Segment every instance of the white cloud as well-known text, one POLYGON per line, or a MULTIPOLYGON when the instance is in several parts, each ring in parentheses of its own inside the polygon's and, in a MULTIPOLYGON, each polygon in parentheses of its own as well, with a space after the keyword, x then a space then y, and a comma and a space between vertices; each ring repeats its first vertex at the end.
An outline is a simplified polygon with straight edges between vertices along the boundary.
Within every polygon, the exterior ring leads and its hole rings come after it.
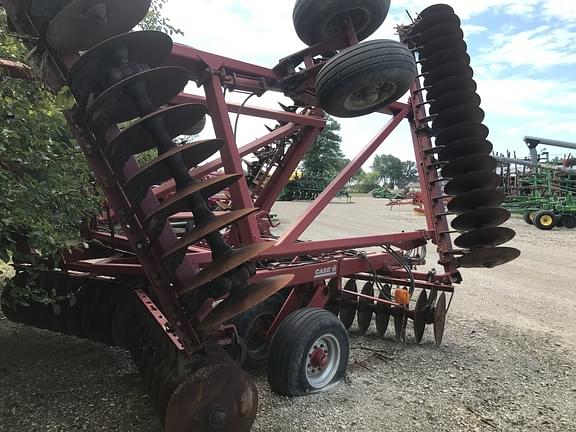
MULTIPOLYGON (((443 0, 453 6, 462 20, 466 37, 474 35, 469 44, 471 51, 477 53, 472 59, 483 107, 487 113, 486 122, 491 129, 491 138, 498 149, 524 149, 522 137, 530 134, 570 141, 576 141, 573 123, 576 113, 576 83, 573 78, 561 81, 556 78, 540 79, 559 66, 576 64, 576 30, 572 24, 576 22, 576 3, 563 0, 485 0, 480 2, 443 0), (485 17, 479 23, 477 16, 487 12, 496 15, 514 17, 505 25, 500 18, 498 27, 492 26, 485 17), (523 69, 522 76, 510 76, 510 66, 523 69)), ((275 0, 170 0, 166 8, 167 14, 175 25, 185 30, 185 37, 178 40, 202 50, 269 67, 273 66, 281 58, 305 47, 297 37, 292 24, 292 9, 295 1, 275 0)), ((386 122, 389 117, 377 114, 361 118, 342 121, 343 149, 348 157, 353 157, 386 122)), ((395 38, 394 25, 408 23, 407 10, 413 15, 431 4, 430 0, 407 0, 403 2, 393 2, 388 19, 372 38, 395 38)), ((402 125, 382 147, 380 152, 389 152, 403 158, 413 157, 411 138, 406 127, 402 125)), ((243 144, 265 133, 264 120, 245 117, 240 118, 238 144, 243 144)), ((270 94, 260 99, 252 99, 250 103, 276 108, 275 102, 282 95, 270 94)), ((244 97, 231 94, 228 98, 238 100, 244 97)))

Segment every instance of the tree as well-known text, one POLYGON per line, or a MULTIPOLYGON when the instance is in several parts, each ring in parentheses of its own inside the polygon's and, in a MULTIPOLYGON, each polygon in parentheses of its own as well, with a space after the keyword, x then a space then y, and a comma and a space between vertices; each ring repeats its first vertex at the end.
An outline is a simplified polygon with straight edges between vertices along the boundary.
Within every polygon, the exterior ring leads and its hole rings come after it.
POLYGON ((340 146, 342 140, 339 134, 340 128, 339 123, 332 118, 328 116, 326 126, 316 139, 314 143, 304 157, 302 163, 302 170, 304 177, 311 177, 315 178, 319 188, 325 188, 330 182, 345 166, 348 161, 344 156, 340 146))
POLYGON ((378 174, 378 179, 393 188, 405 188, 411 183, 418 181, 418 174, 415 162, 411 161, 402 161, 398 158, 392 155, 377 155, 374 160, 372 167, 373 171, 378 174))
POLYGON ((367 193, 380 186, 380 175, 376 172, 372 171, 364 174, 364 172, 359 176, 355 185, 354 186, 354 191, 360 193, 367 193))
MULTIPOLYGON (((3 189, 0 199, 0 259, 6 261, 15 250, 15 244, 18 238, 26 237, 32 247, 47 255, 58 256, 59 252, 79 242, 79 225, 81 221, 96 215, 100 210, 101 198, 85 159, 69 132, 62 113, 64 107, 59 95, 52 94, 38 82, 9 79, 0 71, 0 179, 3 189)), ((29 51, 21 41, 8 34, 6 11, 0 8, 0 59, 22 60, 29 51)), ((154 0, 150 12, 142 23, 143 28, 160 30, 172 33, 182 33, 161 16, 161 10, 168 0, 154 0)))

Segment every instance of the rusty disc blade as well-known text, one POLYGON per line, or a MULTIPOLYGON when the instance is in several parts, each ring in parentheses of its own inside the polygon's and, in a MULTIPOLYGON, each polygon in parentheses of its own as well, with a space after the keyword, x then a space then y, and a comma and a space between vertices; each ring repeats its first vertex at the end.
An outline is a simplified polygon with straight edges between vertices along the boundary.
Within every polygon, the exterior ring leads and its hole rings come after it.
POLYGON ((495 207, 491 208, 484 208, 470 211, 459 216, 454 219, 451 224, 452 228, 459 231, 466 231, 491 227, 494 227, 502 224, 508 220, 511 216, 509 211, 500 207, 495 207))
POLYGON ((424 57, 432 57, 434 53, 448 49, 458 50, 459 51, 465 53, 467 49, 467 46, 463 38, 463 37, 449 35, 447 36, 441 36, 436 38, 432 40, 425 40, 420 51, 424 57))
POLYGON ((515 235, 515 231, 509 228, 503 227, 492 227, 471 231, 463 234, 456 238, 454 242, 455 245, 461 248, 470 249, 476 249, 482 247, 493 247, 501 245, 513 239, 515 235))
POLYGON ((181 157, 186 167, 190 168, 196 166, 217 152, 223 145, 223 140, 217 139, 213 139, 177 146, 162 154, 146 166, 137 171, 124 185, 126 195, 134 203, 139 202, 145 195, 149 187, 163 182, 172 177, 169 167, 166 163, 170 158, 177 157, 181 157))
POLYGON ((434 310, 434 316, 433 327, 436 345, 439 347, 442 343, 445 327, 446 311, 446 295, 443 291, 439 297, 434 310))
POLYGON ((404 335, 405 315, 403 310, 396 310, 393 317, 395 332, 395 337, 396 341, 400 341, 403 337, 404 335))
POLYGON ((447 93, 458 90, 466 90, 477 91, 477 84, 472 78, 465 75, 454 75, 445 78, 435 83, 428 89, 426 97, 427 101, 432 101, 447 93))
POLYGON ((493 171, 480 171, 478 172, 474 172, 457 177, 446 184, 443 191, 448 195, 457 195, 479 189, 495 189, 501 184, 501 177, 493 171))
POLYGON ((73 92, 92 87, 102 79, 102 70, 108 62, 116 63, 112 56, 120 48, 127 50, 127 54, 130 61, 140 64, 144 64, 151 68, 159 67, 170 54, 173 46, 172 39, 163 32, 155 31, 136 31, 122 34, 104 41, 94 46, 80 57, 72 66, 68 74, 68 83, 73 92))
POLYGON ((505 264, 515 259, 520 255, 520 251, 514 248, 506 247, 496 247, 492 248, 482 248, 476 249, 458 258, 459 266, 465 268, 493 268, 493 267, 505 264))
POLYGON ((338 317, 339 311, 339 302, 340 300, 339 295, 338 284, 339 278, 333 278, 329 280, 327 287, 328 291, 328 302, 325 307, 325 309, 331 312, 338 317))
POLYGON ((144 117, 129 127, 125 129, 113 139, 105 149, 108 156, 112 158, 118 153, 122 153, 129 156, 141 153, 157 147, 158 143, 158 138, 152 135, 149 128, 151 122, 162 121, 165 126, 165 129, 171 139, 183 134, 192 126, 202 121, 205 117, 207 110, 204 105, 194 104, 183 104, 162 109, 144 117))
POLYGON ((488 155, 493 151, 493 146, 491 142, 484 139, 470 138, 453 142, 452 142, 438 153, 438 160, 445 161, 452 161, 459 158, 471 155, 488 155))
MULTIPOLYGON (((349 329, 352 325, 356 314, 357 306, 357 296, 344 292, 343 292, 341 296, 340 311, 340 319, 346 329, 349 329)), ((349 279, 344 286, 344 290, 355 292, 357 292, 357 285, 355 279, 349 279)))
MULTIPOLYGON (((389 306, 379 305, 377 310, 375 319, 376 323, 376 328, 378 336, 383 337, 387 330, 389 323, 391 314, 389 306)), ((391 294, 391 289, 389 285, 385 285, 379 295, 379 298, 387 300, 390 300, 391 294)))
POLYGON ((442 169, 441 173, 443 178, 455 178, 469 173, 481 171, 492 171, 496 169, 497 165, 497 160, 489 155, 472 155, 459 158, 452 161, 444 167, 442 169))
POLYGON ((241 265, 242 264, 257 257, 270 248, 274 246, 274 242, 261 242, 233 250, 230 254, 216 259, 194 276, 193 282, 177 293, 183 295, 199 287, 208 283, 241 265))
POLYGON ((430 101, 430 107, 429 111, 431 115, 438 114, 445 110, 454 106, 465 104, 470 105, 479 106, 481 102, 481 98, 475 91, 469 90, 456 90, 439 96, 436 100, 430 101))
POLYGON ((426 87, 432 86, 446 77, 453 76, 464 76, 469 78, 473 78, 473 70, 466 61, 453 61, 455 62, 450 62, 437 67, 425 74, 424 85, 426 87))
POLYGON ((210 233, 218 231, 227 226, 245 217, 258 211, 256 208, 251 208, 247 209, 243 209, 230 211, 212 218, 207 222, 194 227, 190 232, 188 232, 183 236, 169 249, 165 253, 161 258, 162 261, 168 260, 175 255, 187 250, 189 246, 196 243, 210 233))
MULTIPOLYGON (((359 329, 362 334, 366 333, 371 324, 372 318, 373 313, 371 309, 367 309, 366 307, 368 304, 373 305, 373 301, 359 297, 358 302, 357 321, 359 329)), ((366 282, 363 287, 361 291, 362 294, 370 296, 374 296, 374 290, 372 282, 366 282)))
POLYGON ((98 43, 113 36, 129 31, 141 21, 147 13, 151 4, 151 0, 131 0, 113 1, 91 0, 75 0, 60 11, 50 23, 47 31, 46 38, 49 44, 58 51, 78 51, 85 50, 98 43), (97 5, 104 5, 106 9, 99 9, 97 5))
POLYGON ((205 199, 206 199, 225 189, 242 177, 242 174, 231 174, 229 175, 221 175, 212 177, 202 181, 198 181, 178 191, 169 198, 162 202, 159 208, 158 208, 146 217, 143 222, 143 226, 148 226, 152 223, 159 225, 163 225, 168 217, 176 213, 187 210, 189 206, 186 200, 192 195, 198 193, 205 199))
POLYGON ((465 122, 475 122, 480 123, 484 120, 485 114, 481 108, 474 105, 467 104, 463 105, 460 105, 449 108, 439 113, 433 120, 432 127, 435 132, 439 132, 453 125, 465 122))
POLYGON ((427 305, 428 301, 428 297, 426 292, 423 288, 419 295, 415 306, 413 322, 414 328, 415 339, 417 344, 421 343, 425 331, 426 321, 425 312, 427 305))
POLYGON ((489 131, 485 125, 474 122, 462 122, 464 123, 457 124, 445 129, 437 135, 435 142, 436 146, 450 146, 452 142, 461 140, 474 138, 476 139, 483 140, 488 137, 489 131))
POLYGON ((256 386, 248 374, 238 367, 230 362, 208 364, 191 375, 177 388, 169 402, 166 410, 165 427, 165 432, 249 432, 256 417, 258 401, 256 386))
POLYGON ((214 308, 198 326, 199 330, 207 330, 216 328, 223 323, 252 308, 265 300, 288 285, 294 278, 293 274, 270 277, 253 284, 242 290, 234 291, 224 300, 214 308))
POLYGON ((480 189, 466 193, 465 193, 451 199, 448 203, 447 207, 450 212, 458 213, 458 214, 481 208, 491 207, 495 207, 501 204, 506 198, 505 194, 494 189, 480 189))
POLYGON ((146 85, 147 94, 155 108, 166 104, 181 92, 189 81, 189 72, 184 68, 172 66, 167 66, 147 70, 133 75, 119 82, 99 95, 87 109, 87 117, 93 121, 97 121, 101 118, 105 118, 108 124, 120 123, 132 120, 142 115, 130 93, 132 86, 146 85))
POLYGON ((430 72, 446 63, 456 62, 465 63, 469 65, 471 59, 467 53, 457 49, 446 49, 434 53, 428 57, 424 57, 420 60, 421 62, 421 68, 423 73, 427 73, 430 72))

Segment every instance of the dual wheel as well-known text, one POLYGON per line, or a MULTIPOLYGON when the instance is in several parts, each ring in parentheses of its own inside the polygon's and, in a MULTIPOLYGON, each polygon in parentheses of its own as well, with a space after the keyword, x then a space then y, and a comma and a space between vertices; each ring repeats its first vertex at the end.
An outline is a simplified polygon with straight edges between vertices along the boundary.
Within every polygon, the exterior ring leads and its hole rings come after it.
MULTIPOLYGON (((339 117, 357 117, 378 111, 403 96, 417 77, 417 69, 414 57, 408 48, 399 42, 391 40, 371 40, 342 50, 325 64, 317 75, 316 84, 316 93, 319 106, 330 114, 339 117)), ((375 32, 385 20, 390 6, 390 0, 298 0, 295 5, 293 19, 296 32, 303 42, 309 45, 314 45, 344 35, 347 29, 351 26, 359 42, 375 32)))
POLYGON ((527 212, 523 214, 523 218, 526 223, 533 225, 542 230, 550 230, 557 226, 563 226, 570 229, 576 228, 576 213, 566 213, 559 215, 550 210, 543 210, 535 212, 527 212))

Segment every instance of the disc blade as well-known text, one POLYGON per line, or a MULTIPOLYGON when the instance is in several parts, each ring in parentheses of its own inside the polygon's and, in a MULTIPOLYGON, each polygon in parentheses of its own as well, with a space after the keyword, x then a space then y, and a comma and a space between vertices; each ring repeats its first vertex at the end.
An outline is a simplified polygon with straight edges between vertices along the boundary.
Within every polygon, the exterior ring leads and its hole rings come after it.
POLYGON ((443 111, 454 106, 463 104, 479 106, 481 102, 480 96, 474 90, 455 90, 442 95, 430 102, 430 107, 429 111, 431 115, 438 114, 443 111))
POLYGON ((432 86, 446 77, 453 76, 457 75, 460 76, 471 78, 473 77, 473 69, 469 65, 468 61, 455 61, 444 64, 433 69, 429 72, 425 74, 424 85, 426 87, 432 86))
POLYGON ((468 139, 457 141, 451 143, 438 153, 438 160, 445 161, 451 161, 465 156, 474 155, 488 155, 493 151, 493 146, 491 142, 484 139, 472 138, 468 139))
POLYGON ((75 0, 60 11, 50 23, 46 35, 47 42, 55 49, 62 52, 85 50, 102 41, 118 34, 128 32, 142 20, 150 8, 151 0, 136 0, 110 1, 104 2, 100 0, 75 0))
MULTIPOLYGON (((376 323, 376 328, 378 336, 383 337, 387 330, 389 323, 391 314, 389 306, 379 305, 377 310, 375 319, 376 323)), ((380 299, 390 300, 391 296, 391 290, 390 285, 385 285, 379 295, 380 299)))
POLYGON ((140 117, 141 113, 134 100, 126 91, 130 87, 136 84, 145 84, 148 96, 155 107, 159 107, 168 103, 184 89, 189 80, 189 72, 184 68, 172 66, 167 66, 147 70, 133 75, 119 82, 106 90, 96 98, 92 104, 88 106, 86 114, 92 122, 96 121, 101 117, 105 117, 110 124, 121 123, 140 117))
POLYGON ((146 217, 143 222, 143 226, 147 227, 153 224, 162 226, 168 217, 174 214, 188 209, 187 198, 199 192, 203 199, 207 199, 219 192, 224 190, 243 176, 240 174, 231 174, 229 175, 222 175, 216 176, 200 181, 194 183, 178 191, 169 198, 163 201, 160 207, 146 217))
POLYGON ((431 101, 439 97, 444 94, 451 92, 451 91, 462 90, 477 91, 477 83, 471 78, 464 75, 455 75, 443 79, 433 84, 430 89, 428 89, 426 97, 427 101, 431 101))
POLYGON ((332 312, 334 315, 338 316, 339 312, 339 302, 340 302, 338 286, 339 278, 333 278, 329 280, 327 287, 329 299, 325 307, 328 311, 332 312))
POLYGON ((433 327, 436 345, 439 347, 442 342, 445 328, 446 306, 446 295, 443 291, 439 297, 435 307, 434 316, 433 327))
POLYGON ((206 330, 215 328, 242 313, 254 307, 285 287, 294 279, 295 275, 282 275, 268 278, 253 284, 242 290, 232 292, 228 297, 214 308, 199 325, 199 330, 206 330))
POLYGON ((393 319, 394 323, 395 333, 395 337, 396 341, 401 341, 399 340, 403 339, 404 333, 404 321, 405 316, 403 311, 396 310, 398 311, 395 311, 393 319))
POLYGON ((450 212, 458 213, 458 214, 481 208, 491 207, 495 207, 501 204, 506 198, 505 194, 494 189, 481 189, 465 193, 451 199, 448 203, 447 207, 450 212))
MULTIPOLYGON (((349 293, 343 292, 341 297, 340 312, 339 316, 341 321, 346 329, 349 329, 353 323, 356 314, 357 306, 357 296, 349 293)), ((344 290, 348 291, 357 292, 357 287, 355 279, 349 279, 344 286, 344 290)))
POLYGON ((159 184, 171 178, 172 174, 169 167, 166 163, 171 157, 181 157, 187 168, 194 167, 207 159, 218 151, 223 145, 223 141, 219 139, 212 139, 178 146, 162 154, 147 165, 139 170, 126 182, 124 186, 126 194, 133 204, 140 202, 144 197, 149 188, 154 185, 159 184))
MULTIPOLYGON (((373 311, 365 306, 369 305, 373 305, 373 301, 363 298, 359 298, 358 302, 357 321, 359 329, 362 334, 366 333, 371 324, 373 311)), ((361 293, 365 295, 373 297, 374 293, 373 282, 366 282, 363 287, 361 293)))
POLYGON ((259 210, 254 208, 235 210, 213 217, 207 222, 196 226, 179 239, 171 248, 169 248, 161 258, 162 261, 170 260, 174 256, 186 251, 188 247, 196 243, 210 233, 217 232, 223 228, 234 223, 243 218, 258 211, 259 210))
POLYGON ((451 6, 444 4, 435 4, 428 7, 421 11, 418 16, 422 19, 430 17, 432 15, 438 14, 451 15, 455 15, 455 11, 451 6))
POLYGON ((157 147, 158 143, 158 139, 151 134, 149 127, 152 122, 162 121, 165 126, 165 130, 171 139, 183 134, 193 126, 200 123, 204 120, 207 113, 207 109, 204 105, 196 104, 183 104, 162 109, 142 118, 132 125, 125 129, 112 140, 106 148, 105 151, 109 158, 116 159, 115 155, 122 154, 129 156, 141 153, 157 147))
POLYGON ((472 138, 483 140, 488 137, 489 131, 485 125, 473 122, 466 122, 457 124, 445 129, 437 135, 435 142, 436 146, 447 146, 456 141, 472 138))
POLYGON ((454 219, 451 224, 452 228, 459 231, 466 231, 498 226, 502 224, 508 220, 511 216, 509 211, 503 208, 497 207, 485 208, 469 211, 459 216, 454 219))
POLYGON ((425 41, 423 45, 420 49, 420 51, 424 56, 429 57, 433 56, 435 52, 441 51, 447 49, 452 49, 460 51, 465 53, 467 49, 467 46, 463 38, 464 37, 452 36, 444 36, 438 37, 432 40, 425 41))
POLYGON ((459 158, 452 161, 444 167, 441 172, 443 178, 455 178, 472 172, 485 171, 491 171, 495 170, 498 164, 496 159, 487 155, 471 155, 459 158))
POLYGON ((444 188, 444 192, 448 195, 457 195, 479 189, 495 189, 501 184, 501 177, 493 171, 477 171, 459 176, 448 182, 444 188))
POLYGON ((196 275, 191 283, 181 290, 178 294, 183 295, 199 287, 208 283, 234 269, 244 263, 257 257, 270 248, 274 246, 274 242, 261 242, 233 250, 230 254, 215 260, 203 269, 196 275))
POLYGON ((181 383, 172 396, 167 406, 165 420, 165 431, 170 432, 209 432, 213 431, 226 432, 249 432, 256 417, 258 401, 256 387, 249 375, 237 366, 230 362, 211 363, 198 370, 188 377, 181 383))
POLYGON ((81 91, 85 88, 91 88, 102 79, 102 70, 106 62, 114 61, 111 57, 120 48, 125 49, 130 61, 146 65, 150 68, 155 68, 162 65, 171 52, 173 45, 172 39, 165 33, 158 31, 150 31, 146 30, 126 33, 106 40, 92 47, 82 55, 78 59, 72 66, 68 74, 68 83, 73 93, 81 91))
POLYGON ((482 247, 493 247, 501 245, 513 239, 515 235, 515 231, 509 228, 501 227, 492 227, 490 228, 485 228, 468 232, 461 235, 455 239, 454 244, 460 248, 471 249, 476 249, 482 247))
POLYGON ((498 247, 494 248, 484 248, 476 249, 458 258, 459 266, 465 268, 493 268, 493 267, 505 264, 515 259, 520 255, 520 251, 514 248, 506 247, 498 247))
POLYGON ((445 11, 438 11, 438 12, 426 14, 426 16, 421 16, 422 18, 415 25, 414 30, 420 32, 424 31, 435 26, 445 24, 453 24, 460 25, 461 22, 457 15, 451 12, 445 11))
POLYGON ((428 57, 423 57, 421 60, 421 68, 423 73, 429 72, 442 65, 447 63, 456 61, 463 62, 469 64, 471 59, 467 53, 457 49, 446 49, 434 53, 428 57))
POLYGON ((485 114, 483 110, 477 106, 468 104, 464 105, 460 105, 448 108, 437 115, 432 123, 432 128, 435 132, 439 132, 451 126, 464 122, 473 122, 480 123, 484 120, 485 114))
POLYGON ((427 306, 428 300, 427 294, 425 290, 421 290, 419 295, 415 306, 413 322, 414 328, 415 339, 417 344, 421 343, 425 330, 426 322, 425 315, 425 311, 427 306))
POLYGON ((439 38, 446 36, 456 37, 462 40, 464 39, 464 34, 459 24, 453 23, 444 23, 430 27, 423 31, 418 39, 421 43, 425 43, 428 41, 432 41, 439 38))

